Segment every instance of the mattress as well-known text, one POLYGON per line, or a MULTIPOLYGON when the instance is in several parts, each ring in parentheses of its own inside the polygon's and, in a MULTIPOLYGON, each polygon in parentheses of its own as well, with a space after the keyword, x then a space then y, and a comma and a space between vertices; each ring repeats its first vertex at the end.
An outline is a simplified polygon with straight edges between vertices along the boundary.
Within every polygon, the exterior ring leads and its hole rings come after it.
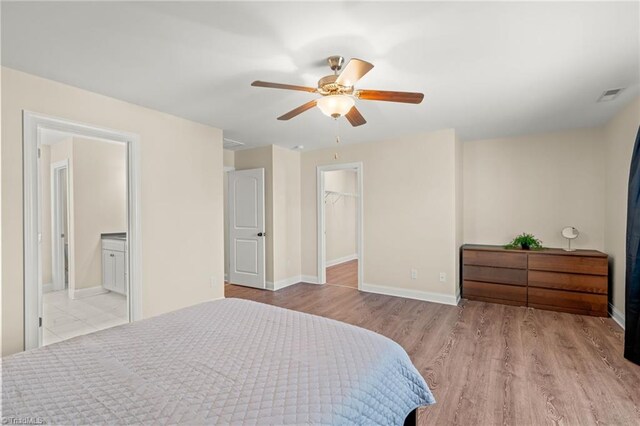
POLYGON ((415 408, 435 402, 429 388, 402 348, 392 340, 370 331, 333 320, 241 299, 226 299, 197 305, 149 319, 82 336, 45 347, 12 355, 2 360, 2 421, 28 419, 53 424, 360 424, 402 425, 405 418, 415 408))

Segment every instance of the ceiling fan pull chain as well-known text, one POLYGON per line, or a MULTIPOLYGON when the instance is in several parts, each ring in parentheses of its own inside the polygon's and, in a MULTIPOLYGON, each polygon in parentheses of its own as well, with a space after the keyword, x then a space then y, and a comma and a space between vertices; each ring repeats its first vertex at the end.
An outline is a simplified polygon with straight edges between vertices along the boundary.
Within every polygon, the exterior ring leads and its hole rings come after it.
MULTIPOLYGON (((336 124, 336 144, 338 144, 340 143, 339 130, 339 124, 338 117, 335 117, 334 120, 336 124)), ((338 160, 339 158, 339 156, 337 152, 334 152, 334 160, 338 160)))

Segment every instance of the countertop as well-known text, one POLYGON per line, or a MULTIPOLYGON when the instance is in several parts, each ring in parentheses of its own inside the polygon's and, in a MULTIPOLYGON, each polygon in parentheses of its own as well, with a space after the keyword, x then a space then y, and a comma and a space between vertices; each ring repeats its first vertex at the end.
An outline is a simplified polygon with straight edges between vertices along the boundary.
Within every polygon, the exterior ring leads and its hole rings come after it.
POLYGON ((118 233, 102 233, 101 235, 101 239, 105 239, 118 240, 125 241, 127 240, 127 236, 126 232, 122 232, 118 233))

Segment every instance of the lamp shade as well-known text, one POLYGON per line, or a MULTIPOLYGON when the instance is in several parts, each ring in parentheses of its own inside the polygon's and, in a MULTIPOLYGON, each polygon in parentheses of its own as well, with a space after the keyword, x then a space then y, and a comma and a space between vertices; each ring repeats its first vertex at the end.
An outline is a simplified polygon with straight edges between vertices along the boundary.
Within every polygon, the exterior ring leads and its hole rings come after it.
POLYGON ((355 101, 353 97, 345 95, 328 95, 317 100, 317 105, 324 114, 335 118, 347 114, 355 104, 355 101))

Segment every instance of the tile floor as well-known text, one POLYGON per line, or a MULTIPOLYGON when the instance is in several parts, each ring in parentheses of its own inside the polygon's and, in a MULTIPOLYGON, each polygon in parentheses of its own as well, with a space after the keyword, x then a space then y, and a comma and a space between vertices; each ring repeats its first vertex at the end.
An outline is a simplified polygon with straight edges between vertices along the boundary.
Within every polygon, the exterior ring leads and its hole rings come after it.
POLYGON ((48 292, 43 295, 43 346, 81 335, 122 324, 127 323, 128 319, 126 297, 112 292, 75 300, 69 299, 67 290, 48 292))

